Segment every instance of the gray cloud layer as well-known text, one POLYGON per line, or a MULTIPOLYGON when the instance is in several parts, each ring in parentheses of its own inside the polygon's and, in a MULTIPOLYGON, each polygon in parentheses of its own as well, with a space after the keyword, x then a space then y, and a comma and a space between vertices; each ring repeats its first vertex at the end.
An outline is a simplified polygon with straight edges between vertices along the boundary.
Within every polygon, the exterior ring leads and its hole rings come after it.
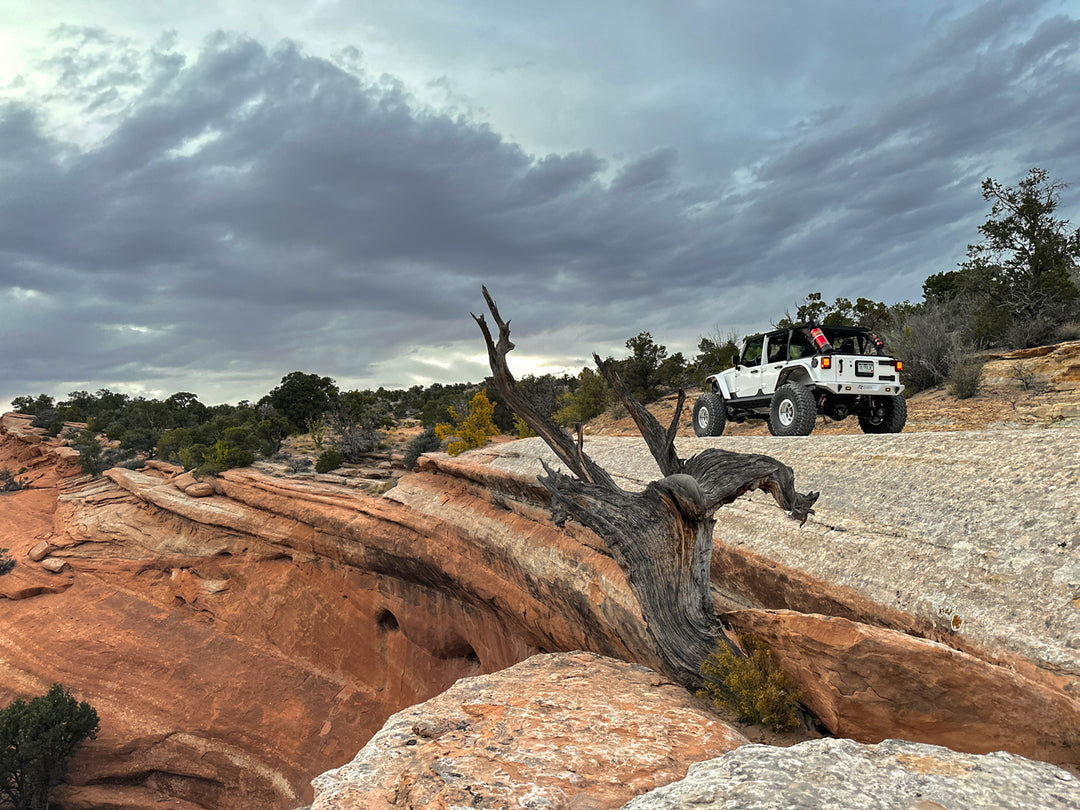
POLYGON ((1034 164, 1075 183, 1080 177, 1080 20, 1026 3, 998 2, 960 14, 902 17, 910 39, 865 76, 829 73, 809 56, 836 72, 875 58, 887 34, 864 19, 833 33, 851 46, 841 61, 832 45, 815 51, 792 38, 724 54, 758 75, 762 106, 732 107, 698 87, 694 75, 651 100, 626 92, 651 145, 621 157, 591 148, 536 156, 470 115, 432 110, 416 101, 392 78, 367 76, 355 52, 331 61, 287 41, 271 47, 238 34, 216 34, 186 60, 166 36, 150 49, 93 29, 60 29, 47 66, 57 81, 46 96, 12 94, 0 109, 0 339, 4 348, 3 396, 106 385, 194 391, 211 401, 260 395, 293 369, 320 372, 357 385, 408 385, 420 374, 460 380, 480 378, 479 337, 467 312, 480 308, 479 285, 487 282, 513 321, 523 351, 578 361, 594 348, 616 345, 641 329, 684 349, 715 326, 760 327, 811 290, 884 299, 917 298, 923 277, 957 262, 986 212, 977 185, 988 174, 1012 183, 1034 164), (77 111, 86 132, 104 133, 83 143, 47 116, 60 107, 77 111), (729 126, 711 136, 704 122, 721 114, 759 122, 760 134, 729 126), (790 107, 813 112, 779 125, 783 95, 816 78, 790 107))

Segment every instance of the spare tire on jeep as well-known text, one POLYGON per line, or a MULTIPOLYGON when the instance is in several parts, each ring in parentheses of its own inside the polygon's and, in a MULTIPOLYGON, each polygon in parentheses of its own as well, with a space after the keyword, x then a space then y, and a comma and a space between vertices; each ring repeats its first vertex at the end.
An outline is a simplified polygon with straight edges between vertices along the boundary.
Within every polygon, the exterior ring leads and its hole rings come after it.
POLYGON ((695 433, 698 437, 717 436, 721 435, 724 429, 726 420, 725 410, 726 406, 721 395, 714 393, 705 393, 698 398, 693 409, 692 420, 695 433))

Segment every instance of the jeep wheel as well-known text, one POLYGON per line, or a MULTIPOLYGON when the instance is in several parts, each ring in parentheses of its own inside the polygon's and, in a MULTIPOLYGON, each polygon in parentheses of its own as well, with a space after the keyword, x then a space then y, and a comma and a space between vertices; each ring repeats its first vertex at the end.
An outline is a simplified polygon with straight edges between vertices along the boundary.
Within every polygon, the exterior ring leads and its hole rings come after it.
POLYGON ((907 413, 906 400, 901 396, 890 396, 886 397, 869 397, 866 407, 858 417, 859 424, 864 433, 872 434, 893 433, 901 432, 906 422, 907 413))
POLYGON ((772 399, 768 426, 771 434, 777 436, 803 436, 811 434, 816 419, 816 404, 812 392, 802 385, 789 383, 778 389, 772 399))
POLYGON ((714 393, 707 393, 700 396, 695 403, 692 416, 693 427, 696 435, 700 437, 715 436, 721 435, 725 426, 725 405, 722 397, 714 393))

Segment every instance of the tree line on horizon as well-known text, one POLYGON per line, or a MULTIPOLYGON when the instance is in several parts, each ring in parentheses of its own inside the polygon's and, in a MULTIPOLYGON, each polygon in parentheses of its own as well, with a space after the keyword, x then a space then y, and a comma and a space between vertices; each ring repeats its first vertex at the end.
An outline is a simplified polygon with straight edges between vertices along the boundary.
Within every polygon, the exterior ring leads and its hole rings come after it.
MULTIPOLYGON (((819 292, 809 292, 793 314, 786 312, 772 325, 778 328, 804 322, 867 327, 876 331, 904 365, 908 394, 948 382, 958 395, 974 393, 981 367, 979 352, 992 346, 1023 348, 1055 340, 1080 338, 1080 231, 1055 215, 1066 183, 1050 179, 1046 171, 1035 167, 1012 188, 987 177, 981 191, 990 208, 988 219, 978 229, 982 239, 967 247, 967 257, 955 270, 936 273, 924 280, 922 301, 887 304, 866 298, 825 300, 819 292)), ((69 421, 88 425, 75 440, 88 473, 150 454, 208 474, 251 463, 256 456, 273 457, 287 435, 311 433, 318 447, 328 425, 342 461, 357 461, 381 443, 384 428, 407 419, 417 420, 427 429, 409 452, 434 450, 466 428, 476 437, 493 432, 527 434, 527 430, 486 383, 416 385, 406 389, 340 390, 332 378, 295 370, 258 401, 206 407, 192 392, 178 392, 162 400, 133 397, 103 389, 94 394, 77 390, 58 403, 46 395, 16 397, 11 404, 18 412, 35 415, 35 423, 57 436, 69 421), (486 424, 468 424, 473 407, 487 409, 476 397, 491 405, 486 424), (104 450, 96 438, 100 433, 119 445, 104 450)), ((626 340, 627 357, 613 361, 629 392, 646 404, 672 391, 701 385, 706 376, 729 366, 738 349, 735 333, 722 337, 719 328, 698 341, 698 354, 689 360, 680 352, 671 353, 646 330, 626 340)), ((543 415, 567 427, 587 422, 616 405, 614 396, 599 373, 586 366, 576 375, 524 375, 518 387, 543 415)))

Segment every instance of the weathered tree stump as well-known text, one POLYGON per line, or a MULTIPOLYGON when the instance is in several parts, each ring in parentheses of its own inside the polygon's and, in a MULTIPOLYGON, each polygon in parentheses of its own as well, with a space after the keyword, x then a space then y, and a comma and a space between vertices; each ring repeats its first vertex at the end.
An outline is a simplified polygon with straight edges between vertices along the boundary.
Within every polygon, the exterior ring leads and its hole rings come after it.
POLYGON ((664 477, 649 484, 642 492, 630 493, 617 486, 609 473, 585 454, 580 433, 576 439, 536 411, 518 390, 505 358, 513 348, 508 321, 504 321, 485 286, 482 293, 499 332, 495 341, 484 316, 473 315, 485 338, 492 375, 489 381, 512 410, 550 447, 574 477, 548 468, 538 479, 551 495, 556 521, 572 518, 598 534, 622 569, 641 608, 652 643, 669 676, 694 689, 701 683, 700 665, 721 639, 738 654, 738 650, 726 634, 712 606, 710 571, 715 511, 753 489, 766 490, 791 517, 804 523, 819 493, 800 494, 795 489, 792 469, 769 456, 734 453, 713 447, 683 461, 675 451, 674 442, 686 394, 681 391, 672 423, 665 430, 645 407, 630 396, 613 366, 593 354, 598 369, 629 411, 664 477))

